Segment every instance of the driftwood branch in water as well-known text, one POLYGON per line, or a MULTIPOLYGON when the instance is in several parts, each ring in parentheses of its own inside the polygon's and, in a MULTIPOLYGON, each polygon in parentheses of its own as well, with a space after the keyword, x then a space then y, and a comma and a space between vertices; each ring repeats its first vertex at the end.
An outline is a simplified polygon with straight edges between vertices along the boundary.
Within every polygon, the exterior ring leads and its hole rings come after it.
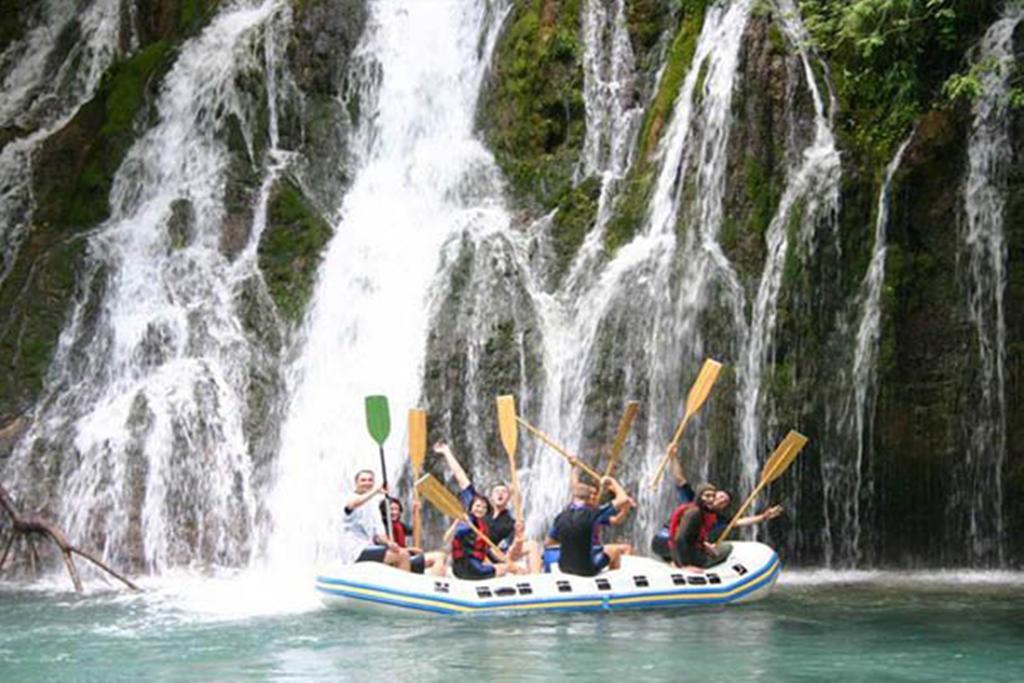
POLYGON ((140 590, 132 581, 111 568, 94 555, 71 544, 62 530, 53 524, 40 518, 23 516, 14 504, 5 488, 0 484, 0 507, 11 520, 10 535, 0 556, 0 570, 4 566, 8 553, 17 538, 22 539, 28 548, 33 567, 37 568, 39 562, 34 539, 41 536, 49 539, 59 548, 69 575, 77 591, 82 592, 82 583, 73 556, 77 555, 89 561, 133 590, 140 590))

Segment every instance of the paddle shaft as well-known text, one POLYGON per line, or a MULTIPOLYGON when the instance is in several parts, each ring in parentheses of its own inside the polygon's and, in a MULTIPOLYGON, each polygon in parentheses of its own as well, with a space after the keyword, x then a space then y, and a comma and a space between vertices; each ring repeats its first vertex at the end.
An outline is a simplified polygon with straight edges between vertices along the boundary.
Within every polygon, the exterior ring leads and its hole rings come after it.
POLYGON ((571 465, 578 467, 590 476, 597 482, 601 482, 601 475, 592 468, 584 463, 553 441, 542 432, 531 425, 517 415, 516 419, 519 424, 535 435, 542 441, 569 461, 571 465))
POLYGON ((687 411, 684 416, 679 425, 672 440, 669 445, 659 465, 651 485, 652 492, 658 487, 667 465, 671 456, 672 451, 677 445, 693 412, 687 411))
POLYGON ((762 478, 762 480, 734 515, 725 529, 720 535, 716 542, 716 546, 723 542, 736 525, 737 521, 741 518, 756 497, 768 483, 768 478, 762 478))
MULTIPOLYGON (((413 492, 414 501, 415 503, 413 513, 413 546, 418 548, 422 547, 420 543, 421 539, 421 512, 419 502, 419 496, 418 492, 414 487, 413 492)), ((417 472, 414 477, 419 475, 417 472)))
POLYGON ((379 444, 379 451, 381 463, 382 477, 382 481, 386 492, 385 496, 386 504, 386 512, 385 516, 387 533, 389 541, 393 541, 394 537, 390 508, 390 493, 388 489, 387 471, 383 445, 379 444))
POLYGON ((458 520, 467 525, 474 533, 486 543, 497 556, 500 561, 504 562, 508 559, 505 553, 501 550, 499 546, 492 541, 488 536, 475 526, 470 518, 468 514, 464 514, 458 520))

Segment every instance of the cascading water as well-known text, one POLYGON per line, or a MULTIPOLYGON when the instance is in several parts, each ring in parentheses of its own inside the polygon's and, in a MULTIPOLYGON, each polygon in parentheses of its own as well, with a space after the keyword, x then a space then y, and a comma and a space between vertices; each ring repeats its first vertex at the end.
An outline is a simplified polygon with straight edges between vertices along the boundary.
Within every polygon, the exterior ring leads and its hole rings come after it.
POLYGON ((362 158, 353 184, 343 202, 304 329, 301 353, 289 376, 291 402, 283 429, 277 474, 270 504, 273 526, 267 543, 270 566, 307 568, 315 560, 336 557, 344 489, 350 490, 355 472, 366 467, 379 471, 376 445, 366 433, 363 396, 384 392, 390 399, 393 429, 387 448, 391 481, 406 460, 403 442, 405 410, 418 403, 426 339, 431 326, 455 326, 458 320, 429 318, 457 260, 454 254, 464 239, 481 251, 502 250, 508 223, 490 155, 473 135, 473 118, 480 85, 505 12, 503 3, 430 2, 379 0, 372 5, 370 22, 357 53, 363 108, 370 113, 360 122, 356 143, 362 158))
POLYGON ((72 319, 63 333, 34 425, 11 459, 15 487, 55 506, 60 520, 72 537, 97 541, 106 556, 120 562, 132 560, 155 572, 171 564, 201 561, 238 565, 248 556, 256 509, 252 484, 253 454, 245 424, 250 373, 276 361, 240 317, 242 287, 257 273, 254 246, 262 221, 258 220, 234 261, 224 255, 225 190, 229 153, 226 134, 230 125, 238 125, 254 158, 259 107, 238 85, 242 73, 266 71, 261 41, 276 34, 266 28, 273 21, 287 22, 288 14, 276 0, 235 4, 218 15, 200 36, 185 44, 163 85, 158 105, 160 121, 133 145, 116 176, 111 196, 112 215, 90 241, 88 269, 72 319), (39 476, 41 466, 52 468, 54 478, 39 476))
POLYGON ((964 187, 965 217, 958 263, 965 272, 967 315, 975 329, 978 377, 970 383, 979 389, 976 404, 965 413, 966 437, 965 467, 970 484, 968 530, 974 561, 1002 564, 1005 548, 1003 512, 1003 470, 1007 452, 1006 361, 1006 328, 1004 299, 1007 279, 1007 248, 1004 225, 1006 175, 1012 156, 1009 107, 1010 83, 1015 64, 1013 38, 1016 27, 1024 17, 1024 8, 1009 2, 1006 14, 988 30, 981 42, 977 58, 982 66, 982 92, 973 109, 973 121, 968 143, 968 172, 964 187))
POLYGON ((104 71, 117 56, 121 23, 119 0, 98 0, 81 9, 71 0, 47 0, 39 10, 41 17, 39 24, 27 32, 23 39, 9 45, 0 58, 0 131, 15 133, 13 139, 1 145, 0 154, 0 284, 9 274, 28 226, 32 208, 31 185, 34 152, 45 139, 62 127, 93 94, 104 71), (61 39, 71 32, 77 37, 69 47, 61 45, 61 39))
MULTIPOLYGON (((904 154, 913 139, 912 134, 899 147, 886 169, 877 202, 873 249, 868 268, 861 283, 858 300, 858 318, 852 364, 844 373, 841 385, 847 388, 839 417, 839 439, 853 446, 853 459, 828 459, 823 465, 824 475, 822 484, 824 507, 823 549, 826 566, 856 567, 862 559, 861 538, 861 502, 866 499, 863 474, 872 452, 874 409, 878 385, 877 366, 882 314, 882 292, 885 276, 892 178, 901 165, 904 154)), ((846 449, 839 449, 839 453, 846 456, 846 449)))
MULTIPOLYGON (((782 31, 800 59, 806 86, 811 96, 814 109, 814 138, 805 148, 788 150, 793 161, 787 174, 786 187, 765 237, 767 254, 753 308, 750 326, 738 366, 740 389, 740 455, 742 466, 740 490, 751 490, 756 482, 760 465, 760 456, 764 450, 764 370, 770 364, 785 260, 790 249, 804 259, 812 249, 817 229, 826 224, 833 228, 838 211, 841 164, 831 127, 832 102, 825 100, 816 79, 806 47, 808 42, 796 8, 790 0, 779 0, 778 5, 782 31)), ((791 144, 801 142, 791 135, 791 144)))

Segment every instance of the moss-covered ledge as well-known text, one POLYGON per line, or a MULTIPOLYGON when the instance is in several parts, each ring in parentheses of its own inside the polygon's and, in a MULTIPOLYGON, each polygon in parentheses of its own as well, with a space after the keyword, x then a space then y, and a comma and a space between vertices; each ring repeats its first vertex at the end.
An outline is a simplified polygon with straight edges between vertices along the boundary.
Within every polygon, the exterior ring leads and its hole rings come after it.
POLYGON ((315 209, 296 184, 288 179, 281 179, 273 189, 268 206, 267 225, 261 237, 258 249, 258 262, 272 297, 282 317, 293 323, 300 321, 311 297, 323 251, 332 234, 331 226, 315 209))
POLYGON ((666 59, 664 70, 651 102, 646 111, 639 136, 637 158, 628 175, 622 191, 617 198, 605 234, 605 249, 611 255, 633 238, 645 220, 657 173, 652 158, 666 124, 671 117, 674 105, 694 57, 697 41, 703 28, 706 0, 685 0, 666 59))
POLYGON ((499 165, 509 180, 513 201, 531 210, 551 210, 572 186, 572 177, 585 137, 585 108, 583 94, 582 44, 579 37, 582 0, 529 0, 516 3, 507 20, 507 25, 497 45, 493 68, 485 84, 478 113, 478 124, 499 165))

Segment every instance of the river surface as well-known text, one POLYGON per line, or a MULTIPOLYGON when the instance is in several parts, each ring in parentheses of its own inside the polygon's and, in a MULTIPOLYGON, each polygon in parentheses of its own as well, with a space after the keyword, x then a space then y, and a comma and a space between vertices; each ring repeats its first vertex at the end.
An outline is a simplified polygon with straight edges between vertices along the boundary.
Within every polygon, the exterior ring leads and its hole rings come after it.
POLYGON ((685 611, 456 617, 374 616, 321 608, 312 593, 271 587, 284 585, 253 574, 215 578, 184 575, 164 577, 139 594, 94 589, 83 597, 64 591, 57 576, 43 589, 0 584, 0 681, 113 680, 440 680, 469 675, 475 680, 534 680, 585 677, 615 681, 640 680, 757 681, 1010 681, 1024 677, 1024 575, 1016 573, 787 573, 773 595, 756 604, 685 611))

